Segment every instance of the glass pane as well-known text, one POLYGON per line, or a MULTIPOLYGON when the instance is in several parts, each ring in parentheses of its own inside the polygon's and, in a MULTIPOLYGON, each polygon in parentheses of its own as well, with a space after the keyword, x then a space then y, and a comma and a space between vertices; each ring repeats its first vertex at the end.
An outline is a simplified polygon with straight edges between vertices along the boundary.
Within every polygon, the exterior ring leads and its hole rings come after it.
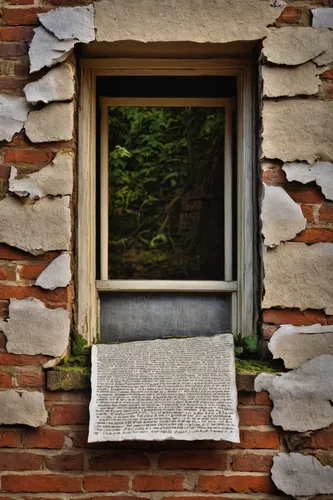
POLYGON ((109 115, 109 279, 161 279, 224 280, 223 208, 224 132, 224 108, 184 107, 110 107, 109 115))
POLYGON ((230 331, 230 296, 225 294, 209 294, 139 293, 119 293, 106 294, 101 293, 100 298, 100 325, 102 342, 144 340, 172 337, 184 337, 224 333, 230 331))

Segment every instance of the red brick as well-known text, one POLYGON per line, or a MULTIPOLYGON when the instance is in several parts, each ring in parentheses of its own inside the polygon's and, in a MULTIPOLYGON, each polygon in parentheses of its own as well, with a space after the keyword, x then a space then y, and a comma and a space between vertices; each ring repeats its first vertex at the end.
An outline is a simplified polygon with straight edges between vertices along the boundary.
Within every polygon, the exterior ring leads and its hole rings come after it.
POLYGON ((0 371, 0 387, 1 389, 5 389, 12 388, 12 379, 11 375, 2 371, 0 371))
POLYGON ((238 404, 245 405, 251 405, 255 404, 255 393, 247 392, 238 392, 238 404))
POLYGON ((325 199, 320 190, 317 186, 311 187, 294 182, 286 183, 286 189, 288 193, 292 198, 292 199, 298 203, 306 203, 311 204, 320 203, 325 200, 325 199))
POLYGON ((41 457, 39 455, 31 453, 22 453, 8 452, 0 451, 0 471, 16 471, 33 470, 37 470, 41 469, 42 465, 41 457))
POLYGON ((301 207, 303 215, 307 220, 309 223, 314 222, 313 204, 301 204, 301 207))
POLYGON ((0 366, 16 366, 35 365, 39 365, 44 364, 52 358, 41 355, 32 356, 28 355, 19 355, 4 353, 0 353, 0 366))
POLYGON ((259 476, 241 475, 225 476, 221 475, 215 476, 208 476, 200 475, 196 490, 199 491, 214 493, 237 492, 251 493, 256 492, 269 493, 274 491, 274 486, 269 476, 259 476))
POLYGON ((84 476, 84 489, 87 491, 101 491, 105 492, 118 491, 126 491, 129 486, 129 480, 128 476, 124 475, 112 475, 108 476, 98 475, 93 475, 89 476, 84 476))
POLYGON ((234 446, 235 448, 248 449, 280 449, 280 441, 278 432, 275 430, 266 431, 248 430, 240 430, 240 443, 234 446))
POLYGON ((282 12, 276 22, 280 24, 284 23, 291 24, 297 24, 297 23, 299 19, 299 10, 294 7, 286 7, 282 12))
POLYGON ((41 273, 45 270, 48 265, 47 263, 45 264, 29 264, 20 266, 19 270, 19 274, 21 280, 22 279, 36 280, 41 273))
MULTIPOLYGON (((34 256, 21 250, 9 246, 5 244, 0 244, 0 259, 5 260, 20 260, 24 261, 29 260, 37 260, 36 256, 34 256)), ((38 261, 45 261, 49 262, 61 254, 61 252, 48 252, 38 256, 38 261)))
POLYGON ((34 0, 6 0, 6 3, 12 5, 32 5, 34 4, 34 0))
POLYGON ((56 471, 80 471, 84 469, 84 454, 62 454, 64 455, 46 456, 44 457, 46 466, 49 470, 56 471))
POLYGON ((82 491, 82 480, 79 478, 67 475, 45 474, 32 474, 28 475, 7 475, 2 476, 2 491, 19 492, 78 492, 82 491))
POLYGON ((233 455, 232 462, 232 469, 236 471, 251 472, 270 472, 273 462, 273 457, 270 455, 262 455, 251 453, 243 453, 241 454, 233 455))
POLYGON ((119 470, 145 470, 150 468, 150 462, 145 454, 141 453, 125 452, 116 452, 118 451, 92 457, 89 461, 89 469, 96 471, 119 470))
POLYGON ((138 475, 133 479, 133 489, 137 491, 182 491, 184 487, 183 485, 184 481, 184 477, 178 474, 166 476, 162 475, 153 475, 144 474, 138 475))
POLYGON ((319 323, 323 325, 327 324, 327 319, 325 315, 322 311, 313 310, 309 309, 307 310, 301 311, 297 309, 268 309, 263 311, 263 321, 267 323, 271 323, 279 325, 284 324, 291 324, 295 326, 305 326, 314 324, 319 323))
POLYGON ((6 91, 11 90, 18 94, 23 94, 23 87, 26 85, 27 81, 25 80, 20 80, 13 78, 5 76, 0 76, 0 90, 6 91))
POLYGON ((27 26, 20 26, 16 27, 6 26, 0 26, 0 41, 30 41, 33 36, 33 27, 27 26))
POLYGON ((13 163, 11 162, 20 163, 31 163, 35 164, 49 162, 53 159, 53 153, 37 150, 15 149, 7 149, 4 154, 4 161, 7 163, 13 163))
POLYGON ((319 217, 320 221, 328 222, 329 223, 333 223, 333 203, 328 202, 324 202, 320 208, 319 213, 319 217))
POLYGON ((84 404, 56 404, 51 407, 50 414, 50 421, 51 425, 61 425, 80 424, 84 424, 88 423, 89 417, 89 410, 88 405, 84 404))
POLYGON ((228 462, 226 454, 221 454, 213 450, 211 451, 203 451, 167 451, 161 454, 158 463, 158 469, 166 469, 170 470, 183 469, 195 469, 218 470, 226 470, 228 467, 228 462))
POLYGON ((38 428, 40 429, 32 429, 26 430, 24 436, 23 440, 23 444, 25 448, 36 448, 55 449, 59 449, 63 447, 64 441, 64 431, 56 429, 38 428))
POLYGON ((239 407, 238 411, 240 420, 240 425, 247 426, 265 425, 269 424, 270 420, 270 408, 257 408, 259 407, 251 408, 239 407))
MULTIPOLYGON (((148 498, 140 496, 140 497, 130 495, 123 494, 119 494, 121 495, 114 495, 110 496, 106 495, 100 495, 88 497, 84 497, 84 500, 152 500, 148 498)), ((25 496, 25 500, 37 500, 36 498, 32 498, 30 499, 26 497, 25 496)), ((74 498, 70 500, 76 500, 74 498)), ((46 500, 48 499, 44 499, 42 500, 46 500)), ((184 496, 183 499, 184 500, 184 496)), ((187 496, 186 499, 187 500, 187 496)))
POLYGON ((309 243, 328 242, 333 242, 333 228, 308 228, 303 231, 296 236, 293 241, 309 243))
POLYGON ((15 281, 16 279, 16 267, 10 266, 0 266, 0 281, 15 281))
POLYGON ((69 436, 73 439, 73 443, 75 447, 79 448, 86 447, 88 444, 88 431, 86 430, 82 431, 79 431, 75 432, 69 436))
POLYGON ((268 184, 273 183, 285 183, 286 181, 286 175, 284 171, 282 169, 280 165, 278 165, 270 164, 269 168, 265 168, 262 172, 262 181, 268 184))
POLYGON ((8 8, 4 7, 3 10, 3 20, 4 24, 15 26, 24 25, 38 25, 38 14, 40 13, 47 12, 48 9, 36 8, 8 8))
MULTIPOLYGON (((160 500, 244 500, 244 498, 225 495, 227 496, 209 495, 204 495, 200 494, 200 497, 197 493, 197 495, 175 496, 174 495, 170 496, 165 496, 160 500)), ((249 497, 249 500, 253 498, 249 497)), ((253 497, 254 499, 257 497, 253 497)))
POLYGON ((15 64, 14 71, 15 76, 23 76, 28 77, 30 68, 29 65, 25 64, 23 64, 17 63, 19 64, 15 64))
POLYGON ((326 71, 320 75, 320 78, 324 79, 328 79, 333 80, 333 69, 330 69, 326 71))
POLYGON ((273 404, 270 398, 269 399, 269 394, 266 392, 257 392, 255 396, 255 404, 258 405, 272 406, 273 404))
POLYGON ((265 340, 269 340, 277 330, 278 328, 277 326, 267 325, 264 324, 263 327, 263 339, 265 340))
POLYGON ((6 448, 4 447, 12 448, 16 448, 20 446, 21 440, 21 432, 17 431, 12 431, 0 430, 0 448, 6 448))
MULTIPOLYGON (((4 335, 4 334, 0 332, 0 353, 1 353, 5 352, 6 348, 7 339, 4 335)), ((3 313, 2 306, 4 305, 0 304, 0 317, 4 317, 3 318, 8 316, 8 314, 3 313)))
POLYGON ((0 178, 3 179, 9 179, 10 175, 11 169, 10 167, 1 165, 0 168, 0 178))
POLYGON ((17 381, 19 385, 19 386, 38 387, 44 387, 45 383, 45 373, 43 372, 23 372, 17 375, 17 381))
POLYGON ((43 290, 38 287, 32 286, 18 286, 0 285, 0 300, 8 299, 12 298, 21 299, 32 297, 36 298, 45 302, 67 302, 68 298, 69 288, 60 288, 53 291, 43 290))
POLYGON ((18 43, 5 42, 0 44, 0 57, 15 57, 24 55, 28 53, 27 47, 24 42, 18 43))
POLYGON ((329 449, 333 448, 333 430, 318 430, 320 431, 315 431, 311 436, 311 440, 310 447, 314 449, 329 449))

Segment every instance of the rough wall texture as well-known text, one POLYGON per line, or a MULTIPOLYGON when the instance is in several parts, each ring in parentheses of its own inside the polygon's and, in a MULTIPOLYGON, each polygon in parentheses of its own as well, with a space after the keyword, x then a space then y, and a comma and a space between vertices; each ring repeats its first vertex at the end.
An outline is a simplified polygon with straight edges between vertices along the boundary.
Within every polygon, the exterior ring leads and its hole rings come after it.
MULTIPOLYGON (((24 423, 22 414, 11 412, 5 426, 0 427, 1 499, 66 498, 107 498, 114 496, 118 499, 144 498, 169 499, 219 498, 217 493, 234 500, 237 493, 244 498, 277 498, 285 495, 274 486, 270 476, 273 457, 279 452, 296 451, 313 455, 324 465, 333 465, 333 430, 329 428, 300 434, 272 426, 270 416, 271 402, 265 393, 239 392, 241 441, 239 445, 208 442, 185 444, 181 442, 88 446, 86 440, 89 394, 81 392, 50 392, 46 390, 44 364, 52 360, 52 356, 7 353, 6 338, 0 331, 0 387, 2 391, 16 389, 27 397, 27 391, 44 393, 48 423, 37 429, 7 425, 24 423)), ((282 188, 301 210, 306 220, 306 229, 292 231, 293 245, 325 243, 333 246, 333 204, 319 181, 327 176, 327 164, 333 159, 329 131, 333 92, 332 13, 315 12, 317 7, 330 9, 330 0, 313 0, 278 2, 266 0, 225 2, 226 8, 218 9, 228 21, 224 30, 220 29, 213 8, 218 4, 223 7, 222 1, 207 3, 198 31, 183 31, 190 39, 199 41, 258 40, 268 35, 262 60, 265 96, 263 122, 263 180, 267 185, 282 188), (288 181, 283 169, 284 161, 300 163, 296 168, 318 160, 326 167, 321 173, 316 166, 315 178, 303 184, 306 173, 298 174, 299 180, 288 181), (269 120, 272 108, 282 120, 269 120), (292 74, 293 86, 286 83, 292 74), (283 122, 289 115, 293 123, 283 122)), ((83 0, 5 0, 1 3, 2 15, 0 30, 0 82, 1 104, 16 101, 17 106, 0 107, 0 133, 3 140, 0 144, 0 198, 7 196, 11 169, 23 177, 49 166, 47 172, 55 168, 53 159, 61 152, 71 152, 75 163, 76 139, 71 102, 76 103, 71 91, 64 92, 54 73, 33 88, 23 89, 30 82, 38 80, 47 74, 47 68, 65 60, 72 80, 75 76, 75 60, 72 50, 75 44, 92 40, 91 9, 86 9, 83 16, 88 30, 82 33, 76 15, 81 11, 61 12, 63 31, 58 31, 53 16, 44 17, 45 27, 39 27, 31 49, 32 77, 29 77, 28 49, 38 22, 38 15, 59 7, 88 6, 91 2, 83 0), (21 97, 42 88, 41 101, 54 103, 47 110, 59 109, 57 102, 69 111, 65 139, 56 131, 50 137, 40 124, 40 134, 34 134, 31 142, 22 129, 29 109, 21 97), (45 90, 45 81, 57 82, 58 89, 45 90), (74 19, 75 30, 69 32, 67 23, 74 19), (58 142, 39 142, 52 138, 58 142)), ((37 257, 0 242, 0 318, 8 320, 10 299, 37 299, 50 309, 65 308, 73 318, 74 282, 67 283, 68 269, 60 282, 66 285, 49 290, 36 286, 36 279, 66 249, 72 256, 73 236, 70 246, 60 244, 59 251, 41 252, 37 257)), ((189 2, 193 9, 168 16, 164 31, 133 21, 129 2, 121 18, 121 2, 110 2, 107 13, 96 3, 100 19, 99 35, 102 39, 155 38, 168 37, 165 32, 173 33, 173 19, 181 25, 195 10, 199 2, 189 2), (105 22, 114 10, 120 15, 112 33, 105 35, 105 22)), ((309 309, 305 291, 302 296, 302 309, 273 303, 263 310, 264 336, 267 340, 283 324, 304 326, 333 324, 333 318, 323 308, 309 309)), ((19 200, 24 211, 29 203, 35 203, 34 213, 38 214, 38 204, 53 204, 54 191, 43 200, 29 200, 28 193, 19 200)), ((278 236, 269 252, 279 252, 280 244, 289 246, 289 235, 278 236)), ((46 417, 43 402, 36 410, 32 425, 44 422, 46 417)), ((275 215, 267 208, 264 222, 271 231, 275 215)), ((280 221, 288 225, 288 212, 281 207, 280 221)), ((72 232, 71 222, 66 219, 66 235, 72 232)), ((28 235, 25 248, 34 250, 28 235)), ((75 193, 69 205, 74 214, 75 193)), ((155 21, 160 16, 148 8, 155 21)), ((297 338, 293 336, 293 347, 297 352, 297 338)), ((46 119, 50 112, 38 113, 46 119)), ((282 471, 278 469, 276 476, 281 478, 282 471)), ((152 2, 144 2, 145 10, 152 2)), ((325 297, 333 291, 325 289, 325 297)), ((312 359, 308 350, 305 359, 312 359)), ((72 194, 61 191, 60 196, 72 194)), ((266 282, 267 288, 275 285, 266 282)))

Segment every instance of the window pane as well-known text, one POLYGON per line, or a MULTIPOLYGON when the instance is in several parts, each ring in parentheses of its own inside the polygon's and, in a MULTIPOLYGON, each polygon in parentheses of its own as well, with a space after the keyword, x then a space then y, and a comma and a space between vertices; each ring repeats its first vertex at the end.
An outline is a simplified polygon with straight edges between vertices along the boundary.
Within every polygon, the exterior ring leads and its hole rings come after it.
POLYGON ((100 295, 100 326, 102 342, 141 340, 160 338, 217 334, 230 332, 230 295, 222 294, 139 293, 108 293, 100 295))
POLYGON ((190 107, 134 107, 109 107, 109 279, 165 279, 224 280, 223 204, 224 152, 224 108, 190 107))

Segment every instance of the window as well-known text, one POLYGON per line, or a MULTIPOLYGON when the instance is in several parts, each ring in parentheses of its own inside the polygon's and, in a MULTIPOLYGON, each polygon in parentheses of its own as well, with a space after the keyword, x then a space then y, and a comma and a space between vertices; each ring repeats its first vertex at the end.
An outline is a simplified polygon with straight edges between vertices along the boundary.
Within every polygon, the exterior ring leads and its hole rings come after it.
POLYGON ((169 336, 220 333, 226 331, 252 333, 255 319, 255 300, 253 282, 253 212, 251 147, 252 139, 250 80, 248 64, 243 61, 153 60, 87 60, 83 66, 83 84, 80 115, 80 158, 78 260, 79 267, 78 318, 80 332, 91 340, 100 327, 103 341, 161 337, 167 329, 169 336), (155 148, 147 161, 138 161, 138 157, 148 153, 142 144, 150 139, 134 128, 134 120, 155 128, 160 117, 161 127, 156 134, 164 154, 162 165, 154 165, 155 148), (101 111, 101 120, 94 121, 96 106, 91 96, 97 96, 101 111), (95 150, 100 150, 100 176, 95 158, 95 150), (156 322, 156 310, 163 312, 156 322), (136 337, 142 329, 146 337, 136 337), (107 336, 112 329, 113 337, 107 336))

